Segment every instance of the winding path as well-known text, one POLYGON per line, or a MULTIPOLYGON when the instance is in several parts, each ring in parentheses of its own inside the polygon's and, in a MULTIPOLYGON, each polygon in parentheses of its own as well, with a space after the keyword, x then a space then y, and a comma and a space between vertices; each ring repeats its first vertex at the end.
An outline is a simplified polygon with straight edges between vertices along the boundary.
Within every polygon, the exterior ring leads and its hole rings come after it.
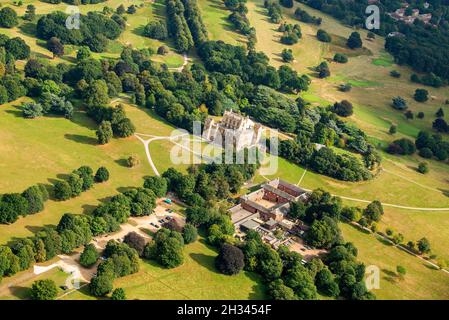
MULTIPOLYGON (((186 133, 174 136, 156 136, 148 134, 140 133, 136 133, 135 135, 144 145, 148 161, 154 173, 158 176, 161 176, 155 165, 151 157, 151 154, 149 149, 149 145, 152 141, 161 140, 169 140, 173 142, 176 145, 184 149, 193 153, 193 154, 204 158, 204 155, 200 154, 189 148, 185 146, 178 143, 172 141, 172 140, 190 135, 186 133), (144 139, 144 137, 149 137, 149 139, 144 139)), ((406 206, 394 204, 386 203, 382 202, 382 206, 408 210, 415 211, 448 211, 449 213, 449 208, 426 208, 406 206)), ((356 202, 367 203, 367 204, 372 202, 372 200, 361 199, 350 197, 334 194, 331 195, 337 196, 343 199, 356 202)), ((297 184, 299 186, 304 178, 304 177, 308 170, 305 170, 297 184)), ((195 139, 199 139, 204 142, 203 138, 193 137, 195 139)), ((304 188, 303 189, 309 192, 313 190, 304 188)), ((269 178, 262 176, 265 180, 269 181, 269 178)))
POLYGON ((184 53, 183 56, 184 61, 183 62, 182 66, 173 68, 169 68, 169 70, 178 72, 182 72, 187 65, 189 61, 189 59, 186 53, 184 53))

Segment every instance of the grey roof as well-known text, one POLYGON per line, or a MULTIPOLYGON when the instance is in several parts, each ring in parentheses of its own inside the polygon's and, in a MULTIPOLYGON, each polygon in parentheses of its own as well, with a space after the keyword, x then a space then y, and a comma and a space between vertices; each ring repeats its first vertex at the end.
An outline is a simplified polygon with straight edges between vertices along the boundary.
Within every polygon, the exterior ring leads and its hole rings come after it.
POLYGON ((243 227, 247 229, 252 230, 260 226, 261 225, 257 222, 251 219, 249 220, 248 220, 241 224, 240 227, 243 227))
POLYGON ((276 221, 272 219, 271 219, 269 220, 265 223, 265 224, 269 226, 273 226, 277 224, 277 221, 276 221))

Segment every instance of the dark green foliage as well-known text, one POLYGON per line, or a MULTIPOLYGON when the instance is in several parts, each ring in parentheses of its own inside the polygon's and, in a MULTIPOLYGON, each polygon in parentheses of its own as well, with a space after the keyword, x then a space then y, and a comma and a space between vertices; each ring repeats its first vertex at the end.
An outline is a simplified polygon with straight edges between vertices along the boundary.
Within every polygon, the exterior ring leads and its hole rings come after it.
POLYGON ((95 276, 91 279, 91 281, 89 285, 89 290, 92 295, 99 297, 104 296, 111 292, 113 288, 113 276, 105 273, 104 274, 95 276))
POLYGON ((300 265, 296 265, 287 271, 284 278, 285 284, 291 288, 292 288, 296 295, 299 300, 311 300, 317 298, 317 289, 315 286, 313 279, 307 269, 300 265))
POLYGON ((20 215, 24 215, 24 216, 28 214, 28 207, 29 205, 27 199, 20 194, 16 193, 6 194, 0 195, 0 223, 12 223, 16 221, 20 215))
POLYGON ((395 125, 391 125, 389 131, 389 133, 393 135, 397 133, 397 126, 395 125))
POLYGON ((323 29, 319 29, 317 32, 317 39, 322 42, 329 43, 333 40, 332 39, 330 35, 324 30, 323 29))
POLYGON ((130 204, 130 210, 131 216, 141 216, 150 215, 153 211, 156 206, 156 196, 152 190, 144 188, 133 188, 122 193, 128 200, 130 204))
POLYGON ((27 214, 34 214, 39 212, 43 210, 44 208, 44 201, 45 203, 44 197, 41 190, 38 186, 34 186, 27 188, 22 194, 23 198, 28 202, 27 214))
POLYGON ((429 92, 427 90, 423 89, 416 89, 414 96, 414 99, 418 102, 426 102, 428 100, 428 96, 429 92))
POLYGON ((424 158, 429 159, 431 159, 433 157, 433 153, 431 149, 426 147, 423 148, 419 150, 419 155, 424 158))
POLYGON ((102 121, 100 124, 96 133, 98 139, 98 143, 103 145, 108 143, 112 138, 113 136, 113 132, 111 124, 109 121, 102 121))
POLYGON ((324 248, 328 249, 340 241, 341 235, 336 221, 329 217, 324 217, 323 220, 315 220, 312 224, 310 229, 307 234, 306 239, 307 242, 314 247, 320 248, 324 248))
POLYGON ((353 113, 353 108, 352 104, 349 101, 345 100, 340 101, 342 102, 337 102, 331 107, 331 111, 342 117, 347 117, 352 115, 353 113))
POLYGON ((328 268, 323 268, 316 274, 315 281, 318 291, 324 295, 331 297, 338 297, 340 292, 338 285, 334 276, 328 268))
POLYGON ((387 152, 391 154, 410 155, 416 152, 416 148, 414 143, 410 140, 406 138, 401 138, 403 139, 396 140, 391 143, 387 148, 387 152))
POLYGON ((38 280, 33 283, 31 289, 31 298, 34 300, 55 300, 57 296, 57 289, 56 285, 54 281, 49 279, 46 279, 42 280, 38 280))
POLYGON ((97 171, 95 175, 95 182, 100 183, 105 182, 109 180, 109 172, 106 167, 100 167, 97 171))
POLYGON ((271 298, 275 300, 297 300, 297 299, 293 290, 289 287, 287 287, 281 279, 277 279, 277 280, 270 282, 268 286, 268 292, 271 298))
POLYGON ((279 27, 278 31, 283 32, 283 33, 280 39, 281 43, 289 45, 292 45, 298 42, 302 37, 301 29, 299 25, 300 24, 292 24, 282 23, 279 27))
POLYGON ((1 9, 0 10, 0 27, 5 28, 10 28, 14 27, 18 24, 18 20, 17 13, 10 7, 5 7, 1 9))
POLYGON ((321 64, 316 67, 315 66, 315 70, 318 74, 318 77, 321 78, 326 78, 330 76, 331 75, 329 67, 327 63, 328 62, 323 61, 321 64))
POLYGON ((333 60, 336 62, 341 63, 347 63, 348 61, 348 57, 345 55, 340 53, 336 53, 334 56, 333 60))
POLYGON ((382 205, 379 201, 376 200, 372 202, 364 209, 363 214, 363 216, 368 222, 370 224, 373 222, 379 222, 384 212, 382 205))
POLYGON ((86 191, 93 187, 94 180, 93 171, 91 167, 87 166, 81 166, 81 167, 74 171, 73 173, 78 175, 83 181, 82 186, 82 191, 86 191))
MULTIPOLYGON (((422 131, 420 131, 415 142, 416 147, 420 150, 425 149, 429 149, 432 153, 438 160, 443 161, 448 158, 449 150, 449 145, 447 142, 443 141, 441 135, 437 134, 432 135, 429 133, 422 131)), ((423 154, 428 156, 431 154, 427 151, 424 151, 423 154)), ((421 150, 420 153, 421 156, 421 150)))
POLYGON ((406 101, 401 97, 396 97, 394 98, 393 99, 393 108, 397 109, 398 110, 404 110, 408 108, 406 101))
POLYGON ((144 182, 144 188, 152 190, 157 197, 162 197, 166 195, 168 187, 167 179, 163 177, 153 176, 149 176, 151 177, 145 177, 144 182))
POLYGON ((184 241, 180 233, 163 228, 156 233, 153 242, 148 243, 144 253, 145 258, 150 259, 154 259, 163 266, 167 268, 173 268, 178 266, 182 264, 184 260, 183 253, 183 247, 184 241))
POLYGON ((418 172, 423 173, 421 174, 425 174, 429 172, 429 168, 427 163, 423 162, 421 162, 418 166, 418 172))
MULTIPOLYGON (((30 54, 30 48, 21 37, 16 37, 10 39, 6 42, 5 47, 6 52, 10 53, 16 60, 23 60, 29 58, 30 54)), ((1 17, 0 20, 1 22, 1 17)))
POLYGON ((317 25, 321 25, 322 21, 322 18, 318 18, 314 16, 312 16, 306 11, 298 7, 295 11, 295 17, 299 20, 305 23, 311 23, 317 25))
POLYGON ((221 248, 219 254, 216 258, 215 263, 216 268, 222 273, 228 275, 234 275, 239 273, 243 269, 244 265, 244 256, 242 251, 237 247, 228 244, 224 244, 221 248))
POLYGON ((365 270, 365 266, 361 263, 357 262, 356 257, 357 253, 354 247, 351 243, 347 243, 338 245, 332 248, 324 260, 325 263, 331 272, 335 275, 335 279, 338 284, 340 295, 348 299, 357 300, 373 299, 376 297, 366 289, 364 280, 365 270))
POLYGON ((281 0, 279 1, 281 5, 287 8, 292 8, 293 6, 293 0, 281 0))
POLYGON ((270 21, 273 23, 278 23, 281 21, 282 17, 282 11, 281 7, 278 2, 279 1, 271 0, 265 0, 264 3, 264 7, 267 8, 268 12, 268 16, 270 17, 270 21))
POLYGON ((430 253, 431 249, 430 243, 427 238, 424 237, 417 242, 417 246, 420 254, 425 254, 430 253))
POLYGON ((53 37, 59 38, 62 44, 85 45, 95 52, 101 52, 105 50, 108 40, 113 40, 118 38, 124 28, 114 20, 100 13, 94 12, 90 12, 86 15, 80 15, 79 29, 70 29, 66 28, 66 24, 67 14, 57 11, 43 16, 38 20, 36 28, 37 36, 43 40, 47 40, 53 37))
POLYGON ((449 126, 445 120, 440 118, 438 118, 432 123, 432 127, 437 131, 440 132, 445 133, 449 132, 449 126))
POLYGON ((150 21, 145 27, 143 32, 145 36, 155 39, 160 40, 164 40, 166 39, 168 35, 166 25, 163 21, 150 21))
POLYGON ((395 78, 400 78, 401 76, 401 74, 396 70, 392 70, 390 73, 391 76, 395 78))
POLYGON ((282 53, 281 53, 283 61, 286 62, 292 62, 294 59, 293 53, 291 49, 283 49, 282 53))
POLYGON ((128 299, 126 297, 125 290, 122 288, 117 288, 112 292, 111 299, 112 300, 124 300, 128 299))
POLYGON ((84 251, 81 253, 80 258, 80 264, 84 267, 88 268, 92 266, 96 263, 99 256, 98 252, 93 244, 88 244, 84 247, 84 251))
POLYGON ((198 237, 198 233, 197 228, 193 225, 189 223, 187 223, 184 227, 182 233, 185 244, 189 244, 194 242, 196 241, 198 237))
POLYGON ((362 48, 363 44, 359 33, 357 32, 353 32, 348 39, 347 44, 347 46, 351 49, 362 48))

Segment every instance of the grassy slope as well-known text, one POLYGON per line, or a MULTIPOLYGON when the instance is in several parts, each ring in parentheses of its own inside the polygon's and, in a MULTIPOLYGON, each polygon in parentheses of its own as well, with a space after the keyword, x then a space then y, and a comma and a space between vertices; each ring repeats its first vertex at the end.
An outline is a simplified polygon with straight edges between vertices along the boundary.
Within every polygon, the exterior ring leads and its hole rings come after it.
POLYGON ((230 13, 226 8, 221 0, 198 0, 197 2, 200 9, 202 15, 203 21, 207 29, 210 40, 221 40, 227 43, 232 44, 243 44, 245 41, 245 37, 235 32, 231 23, 227 19, 230 13))
MULTIPOLYGON (((81 112, 76 113, 73 121, 54 117, 46 117, 30 120, 24 119, 16 108, 10 105, 3 105, 0 110, 0 193, 11 192, 20 192, 30 185, 38 183, 50 184, 61 174, 66 174, 84 164, 91 166, 95 169, 102 165, 106 166, 111 174, 111 180, 104 184, 95 185, 94 189, 84 193, 79 197, 63 202, 49 201, 46 205, 46 209, 40 213, 20 219, 12 225, 0 225, 0 243, 4 243, 15 236, 19 237, 31 235, 39 226, 57 223, 64 212, 83 213, 88 212, 103 199, 116 193, 118 187, 141 186, 143 176, 153 174, 147 161, 143 146, 135 137, 124 139, 115 139, 107 145, 103 146, 96 145, 94 123, 81 112), (141 161, 140 165, 132 169, 124 167, 124 161, 130 154, 136 154, 141 161)), ((153 118, 143 110, 132 106, 126 105, 127 114, 133 121, 140 132, 157 135, 166 135, 171 132, 172 127, 153 118)), ((163 150, 163 155, 169 150, 163 150)))
MULTIPOLYGON (((131 0, 124 4, 127 7, 133 4, 138 5, 145 4, 142 8, 138 8, 135 14, 125 14, 127 21, 127 25, 126 29, 116 41, 111 41, 107 52, 101 53, 94 53, 94 57, 100 57, 115 58, 119 57, 122 48, 130 44, 134 47, 139 49, 149 47, 156 51, 158 47, 165 44, 173 49, 171 41, 163 42, 142 36, 143 27, 150 21, 158 19, 165 19, 165 8, 163 0, 158 0, 153 3, 145 2, 141 0, 131 0)), ((35 23, 37 23, 37 19, 32 23, 19 19, 20 23, 19 26, 11 29, 1 29, 1 32, 11 37, 19 36, 24 39, 31 49, 33 55, 40 58, 51 59, 53 55, 45 48, 45 41, 34 38, 35 30, 35 23)), ((22 7, 12 6, 21 18, 22 17, 28 4, 34 3, 36 7, 37 16, 57 11, 65 12, 68 6, 64 3, 58 4, 52 4, 44 2, 38 2, 37 6, 35 0, 25 0, 22 7)), ((165 63, 170 67, 177 67, 182 65, 183 61, 183 56, 171 50, 169 54, 165 56, 154 55, 153 60, 160 62, 165 63)), ((104 6, 108 6, 115 9, 124 2, 117 0, 110 0, 103 3, 84 5, 77 6, 82 14, 93 11, 102 11, 104 6)), ((50 60, 54 63, 65 62, 73 62, 76 54, 76 46, 66 46, 65 50, 66 54, 63 57, 50 60)), ((10 4, 10 1, 0 0, 0 4, 10 4)))
MULTIPOLYGON (((247 272, 243 272, 236 276, 228 276, 218 273, 214 266, 214 259, 217 254, 214 250, 204 244, 204 240, 200 240, 185 247, 185 261, 183 265, 174 269, 165 269, 153 262, 143 261, 139 272, 135 274, 118 279, 114 283, 114 287, 120 287, 124 288, 128 299, 148 299, 152 300, 171 299, 264 299, 264 290, 257 275, 247 272)), ((93 299, 88 295, 87 290, 82 290, 66 296, 65 299, 93 299)))
MULTIPOLYGON (((31 299, 31 294, 30 290, 33 283, 38 280, 49 279, 54 281, 58 288, 58 296, 63 294, 65 292, 59 287, 64 285, 69 275, 58 268, 54 268, 30 280, 26 281, 17 285, 12 284, 9 289, 11 293, 7 293, 4 295, 0 296, 0 300, 18 300, 31 299)), ((12 282, 13 278, 7 278, 2 281, 2 286, 9 282, 12 282)), ((15 276, 16 277, 20 276, 23 273, 20 273, 15 276)), ((28 271, 24 271, 24 273, 28 271)))
POLYGON ((380 290, 373 290, 378 299, 449 299, 449 293, 447 289, 449 285, 449 275, 440 271, 434 270, 428 267, 424 262, 417 259, 404 252, 383 243, 372 236, 363 233, 346 224, 340 224, 345 240, 353 242, 358 249, 358 258, 368 266, 373 265, 377 266, 380 270, 380 290), (399 280, 396 274, 396 268, 399 265, 404 266, 408 272, 403 280, 399 280))

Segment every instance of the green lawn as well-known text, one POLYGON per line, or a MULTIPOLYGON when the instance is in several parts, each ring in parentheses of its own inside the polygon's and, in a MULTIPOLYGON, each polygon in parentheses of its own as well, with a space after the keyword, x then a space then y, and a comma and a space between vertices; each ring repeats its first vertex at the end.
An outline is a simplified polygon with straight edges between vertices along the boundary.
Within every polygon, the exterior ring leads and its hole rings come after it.
MULTIPOLYGON (((47 201, 44 212, 22 218, 10 225, 0 225, 0 243, 4 243, 15 237, 22 237, 30 235, 44 225, 53 225, 59 222, 60 217, 66 212, 79 213, 87 213, 102 200, 117 193, 119 187, 142 186, 144 176, 153 174, 151 168, 148 163, 142 143, 134 137, 123 139, 115 139, 107 145, 101 146, 97 145, 95 130, 96 126, 83 112, 77 111, 72 121, 58 117, 44 117, 36 119, 24 119, 17 107, 23 99, 12 104, 2 105, 0 109, 0 193, 13 192, 21 192, 27 187, 37 183, 43 183, 49 185, 62 175, 68 173, 82 165, 89 165, 95 170, 100 166, 106 166, 110 172, 111 178, 106 184, 95 184, 94 188, 71 200, 61 202, 47 201), (125 159, 133 154, 137 155, 140 160, 140 165, 131 169, 124 165, 125 159)), ((129 105, 125 105, 126 112, 135 124, 139 132, 157 135, 169 135, 174 128, 153 118, 151 112, 129 105)), ((157 150, 160 155, 168 154, 169 150, 157 150)))
MULTIPOLYGON (((175 299, 191 299, 195 300, 202 299, 265 299, 265 291, 259 276, 253 273, 243 272, 235 276, 228 276, 218 273, 214 266, 214 261, 217 254, 215 250, 204 244, 204 240, 200 240, 185 247, 185 263, 179 267, 172 269, 164 269, 154 262, 150 261, 142 261, 140 271, 135 274, 117 279, 114 283, 114 287, 124 288, 128 299, 154 300, 175 299)), ((64 299, 93 299, 88 293, 86 289, 65 296, 64 299)))
MULTIPOLYGON (((64 272, 59 268, 54 268, 30 280, 28 280, 21 283, 19 285, 13 284, 8 288, 9 290, 2 291, 0 296, 0 300, 22 300, 31 299, 31 289, 33 282, 45 279, 49 279, 54 281, 58 288, 58 296, 63 294, 65 292, 59 287, 65 285, 67 279, 70 275, 64 272)), ((7 278, 2 281, 2 287, 5 287, 6 284, 26 273, 31 271, 25 271, 16 275, 12 278, 7 278)))
POLYGON ((345 241, 353 242, 358 249, 358 259, 363 262, 368 266, 372 265, 377 266, 380 270, 380 289, 373 291, 379 299, 449 299, 449 292, 447 289, 449 285, 449 274, 433 269, 422 261, 396 248, 384 243, 373 236, 364 233, 347 224, 340 224, 345 241), (404 279, 400 280, 396 273, 396 267, 399 265, 405 267, 407 272, 404 279))
POLYGON ((238 33, 234 31, 234 27, 227 19, 231 12, 227 10, 222 0, 198 0, 197 2, 200 9, 203 21, 208 31, 209 39, 214 40, 221 40, 227 43, 236 45, 237 44, 243 45, 245 41, 245 37, 238 33))

